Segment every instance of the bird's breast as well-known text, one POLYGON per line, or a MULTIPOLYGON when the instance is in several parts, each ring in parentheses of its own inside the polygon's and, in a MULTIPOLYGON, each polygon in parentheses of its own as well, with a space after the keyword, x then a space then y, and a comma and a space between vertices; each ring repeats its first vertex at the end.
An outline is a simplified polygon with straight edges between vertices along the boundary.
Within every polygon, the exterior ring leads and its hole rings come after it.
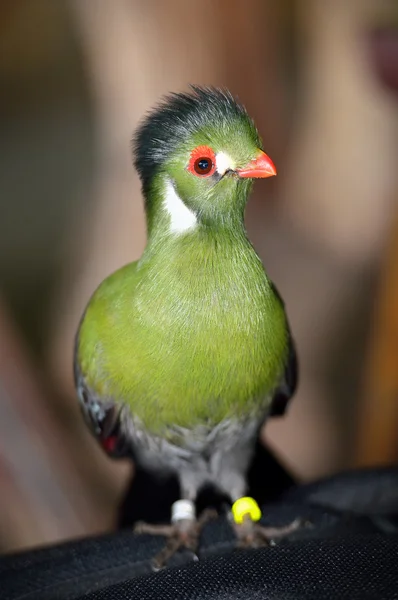
POLYGON ((235 254, 226 261, 211 255, 197 257, 197 261, 184 255, 175 260, 170 256, 160 265, 144 266, 138 277, 134 298, 129 297, 128 290, 117 297, 117 304, 112 311, 112 325, 98 341, 97 350, 100 357, 90 382, 91 387, 99 378, 105 394, 127 403, 132 411, 150 431, 159 432, 168 424, 191 428, 202 424, 206 426, 219 423, 230 416, 244 416, 265 409, 264 403, 279 382, 284 366, 287 350, 287 333, 283 307, 275 296, 257 257, 235 254))

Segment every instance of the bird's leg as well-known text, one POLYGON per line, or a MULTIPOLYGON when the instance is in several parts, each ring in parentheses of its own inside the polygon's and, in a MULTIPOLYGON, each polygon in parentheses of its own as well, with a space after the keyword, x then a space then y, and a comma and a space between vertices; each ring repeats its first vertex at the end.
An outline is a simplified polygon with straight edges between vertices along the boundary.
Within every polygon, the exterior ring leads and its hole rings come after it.
POLYGON ((305 526, 306 522, 300 519, 297 519, 287 525, 279 527, 267 527, 262 525, 258 522, 261 517, 261 512, 256 502, 251 498, 242 498, 235 502, 232 508, 232 514, 234 522, 234 528, 238 541, 238 547, 243 548, 255 548, 274 544, 276 540, 281 539, 291 534, 305 526))
POLYGON ((165 566, 171 557, 175 555, 177 551, 184 548, 194 553, 194 559, 197 560, 196 552, 197 552, 200 534, 207 522, 217 517, 217 511, 209 509, 204 511, 197 520, 195 514, 194 504, 190 501, 181 500, 175 503, 172 508, 172 525, 153 525, 145 523, 138 523, 133 530, 137 533, 147 533, 153 535, 160 535, 168 538, 166 545, 155 557, 152 561, 152 565, 155 570, 159 570, 165 566))

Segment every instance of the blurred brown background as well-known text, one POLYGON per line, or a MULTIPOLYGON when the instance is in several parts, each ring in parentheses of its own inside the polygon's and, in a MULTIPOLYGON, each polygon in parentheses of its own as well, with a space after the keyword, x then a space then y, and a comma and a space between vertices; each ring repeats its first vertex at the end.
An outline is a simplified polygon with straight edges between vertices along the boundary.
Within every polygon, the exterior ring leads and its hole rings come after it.
POLYGON ((106 530, 114 525, 115 508, 131 473, 131 465, 110 462, 99 450, 83 424, 74 393, 72 375, 72 340, 82 311, 95 286, 116 267, 139 256, 145 243, 145 226, 138 180, 131 165, 130 138, 139 118, 166 91, 186 89, 188 83, 225 85, 245 103, 261 131, 266 150, 278 166, 278 178, 258 186, 247 212, 248 233, 285 298, 300 354, 301 384, 286 418, 267 423, 265 437, 289 467, 306 481, 351 466, 395 463, 398 457, 398 202, 398 51, 397 46, 398 4, 393 0, 203 0, 200 4, 183 0, 84 0, 0 0, 0 325, 0 551, 9 551, 106 530))

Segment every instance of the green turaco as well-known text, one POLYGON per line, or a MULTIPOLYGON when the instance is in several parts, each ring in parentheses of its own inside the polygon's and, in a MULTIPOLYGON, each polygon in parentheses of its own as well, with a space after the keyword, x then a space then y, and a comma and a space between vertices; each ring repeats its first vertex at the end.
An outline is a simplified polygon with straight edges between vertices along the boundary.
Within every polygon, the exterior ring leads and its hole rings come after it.
POLYGON ((134 139, 135 165, 141 179, 147 222, 147 245, 139 261, 124 266, 102 282, 87 305, 76 339, 75 375, 78 394, 88 422, 110 455, 123 453, 123 448, 133 452, 137 463, 155 473, 176 472, 181 486, 181 500, 173 505, 170 532, 188 546, 196 537, 195 500, 202 487, 211 484, 230 498, 236 523, 241 524, 242 538, 267 537, 256 521, 261 515, 253 500, 246 498, 246 475, 261 425, 272 411, 281 411, 296 388, 296 357, 282 300, 245 233, 244 212, 254 178, 266 178, 277 174, 274 165, 264 151, 254 124, 243 107, 226 91, 210 88, 192 87, 190 93, 173 94, 145 118, 134 139))

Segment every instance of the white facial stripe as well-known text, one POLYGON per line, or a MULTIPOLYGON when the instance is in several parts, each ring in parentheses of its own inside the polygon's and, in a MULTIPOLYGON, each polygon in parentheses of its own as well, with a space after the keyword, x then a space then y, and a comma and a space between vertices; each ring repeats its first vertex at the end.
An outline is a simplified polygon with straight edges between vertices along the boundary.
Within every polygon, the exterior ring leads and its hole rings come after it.
POLYGON ((197 219, 195 214, 190 210, 186 206, 178 195, 171 181, 167 179, 165 197, 164 202, 164 206, 170 217, 170 231, 177 234, 182 233, 195 228, 197 224, 197 219))
POLYGON ((217 171, 220 175, 224 175, 227 170, 234 170, 235 166, 230 156, 227 154, 221 151, 216 154, 216 167, 217 171))

